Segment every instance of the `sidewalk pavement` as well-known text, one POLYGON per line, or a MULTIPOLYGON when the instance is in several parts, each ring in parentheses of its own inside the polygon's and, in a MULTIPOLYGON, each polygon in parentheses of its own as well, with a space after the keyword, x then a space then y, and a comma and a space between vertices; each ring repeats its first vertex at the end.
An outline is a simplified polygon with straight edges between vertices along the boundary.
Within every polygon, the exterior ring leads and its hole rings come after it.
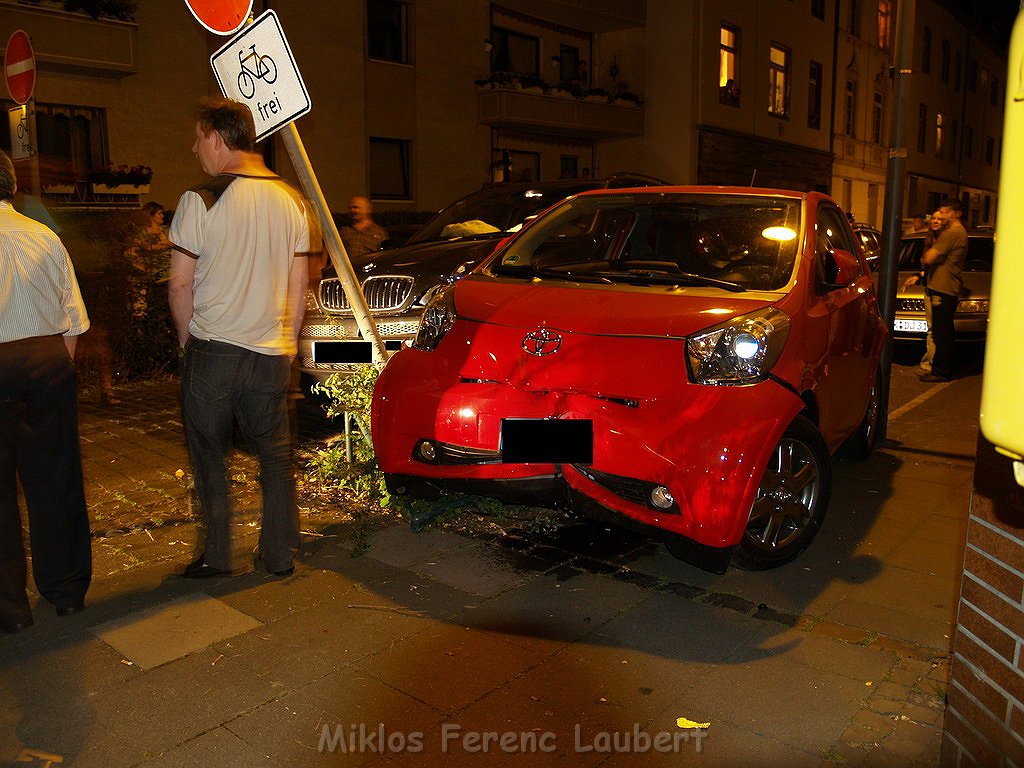
MULTIPOLYGON (((937 766, 953 624, 970 490, 980 381, 970 378, 931 388, 895 411, 886 445, 864 464, 837 463, 830 514, 813 546, 796 562, 774 571, 708 574, 673 559, 659 543, 582 522, 554 531, 513 530, 502 536, 467 536, 434 527, 417 534, 399 522, 366 539, 341 522, 306 531, 305 551, 292 578, 279 579, 256 573, 191 582, 172 575, 192 556, 196 538, 176 469, 187 467, 173 390, 158 384, 126 392, 125 405, 105 411, 84 403, 82 436, 90 505, 96 528, 94 583, 85 613, 57 618, 46 603, 35 605, 36 626, 0 642, 0 765, 139 766, 496 765, 937 766), (144 528, 123 526, 129 508, 164 524, 144 528)), ((252 535, 251 515, 239 525, 252 535)))

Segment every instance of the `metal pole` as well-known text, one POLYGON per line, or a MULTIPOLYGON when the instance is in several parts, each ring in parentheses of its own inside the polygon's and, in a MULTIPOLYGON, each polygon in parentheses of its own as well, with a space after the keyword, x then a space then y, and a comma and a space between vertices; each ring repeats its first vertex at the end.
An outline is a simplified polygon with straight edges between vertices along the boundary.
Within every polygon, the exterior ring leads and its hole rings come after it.
POLYGON ((353 267, 343 244, 327 203, 311 165, 294 122, 290 122, 281 131, 281 136, 307 199, 312 203, 318 214, 329 255, 341 282, 360 331, 364 339, 372 341, 373 363, 384 363, 388 358, 388 353, 374 322, 353 267))
MULTIPOLYGON (((878 290, 881 313, 888 328, 893 328, 898 275, 897 254, 902 232, 902 213, 907 154, 906 139, 906 89, 912 73, 913 39, 916 0, 900 0, 897 5, 893 77, 894 83, 890 140, 882 230, 884 235, 878 290)), ((880 425, 880 437, 884 437, 887 425, 893 344, 890 338, 882 353, 882 383, 880 425)))

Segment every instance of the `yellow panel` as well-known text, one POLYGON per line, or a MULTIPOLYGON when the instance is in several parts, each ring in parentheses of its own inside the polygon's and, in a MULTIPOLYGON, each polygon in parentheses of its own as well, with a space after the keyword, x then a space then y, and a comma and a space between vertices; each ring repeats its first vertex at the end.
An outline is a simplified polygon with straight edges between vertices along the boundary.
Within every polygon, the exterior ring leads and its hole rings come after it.
POLYGON ((1024 167, 1024 15, 1019 15, 1015 23, 1010 46, 1005 120, 999 191, 999 211, 995 249, 995 258, 981 407, 981 426, 984 436, 995 445, 1018 456, 1024 455, 1024 321, 1020 308, 1024 298, 1024 199, 1024 185, 1020 182, 1024 167))

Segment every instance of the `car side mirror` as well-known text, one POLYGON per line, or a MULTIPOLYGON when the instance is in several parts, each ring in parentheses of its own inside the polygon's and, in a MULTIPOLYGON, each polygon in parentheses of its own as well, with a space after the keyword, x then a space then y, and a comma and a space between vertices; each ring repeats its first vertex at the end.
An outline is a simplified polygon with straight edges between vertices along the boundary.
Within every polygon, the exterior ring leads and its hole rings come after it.
POLYGON ((861 273, 861 265, 855 255, 848 251, 837 249, 825 253, 825 278, 826 286, 830 291, 850 285, 861 273))

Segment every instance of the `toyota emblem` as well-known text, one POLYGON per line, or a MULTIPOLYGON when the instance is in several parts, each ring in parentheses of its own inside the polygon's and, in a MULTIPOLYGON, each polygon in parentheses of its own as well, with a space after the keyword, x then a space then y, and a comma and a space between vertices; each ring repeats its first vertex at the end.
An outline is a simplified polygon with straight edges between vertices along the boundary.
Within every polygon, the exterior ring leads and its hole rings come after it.
POLYGON ((545 356, 555 353, 560 348, 562 341, 562 336, 543 327, 541 327, 527 334, 524 338, 522 345, 523 349, 528 353, 535 356, 545 356))

